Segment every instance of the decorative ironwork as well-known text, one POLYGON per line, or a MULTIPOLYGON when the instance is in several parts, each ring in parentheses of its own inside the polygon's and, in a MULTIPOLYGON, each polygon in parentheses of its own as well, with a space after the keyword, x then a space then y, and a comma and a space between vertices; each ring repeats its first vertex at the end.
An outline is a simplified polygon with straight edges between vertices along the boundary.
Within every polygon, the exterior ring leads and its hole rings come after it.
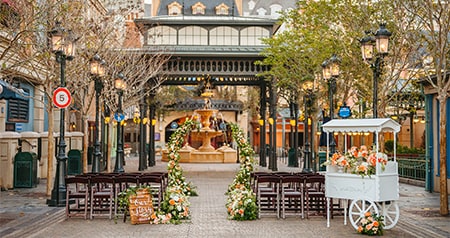
MULTIPOLYGON (((243 109, 243 103, 239 101, 234 101, 220 100, 212 99, 211 101, 212 105, 211 108, 216 109, 222 111, 242 111, 243 109)), ((187 100, 181 101, 175 105, 173 109, 178 110, 194 110, 202 108, 206 105, 205 104, 204 100, 200 99, 191 99, 187 100)))

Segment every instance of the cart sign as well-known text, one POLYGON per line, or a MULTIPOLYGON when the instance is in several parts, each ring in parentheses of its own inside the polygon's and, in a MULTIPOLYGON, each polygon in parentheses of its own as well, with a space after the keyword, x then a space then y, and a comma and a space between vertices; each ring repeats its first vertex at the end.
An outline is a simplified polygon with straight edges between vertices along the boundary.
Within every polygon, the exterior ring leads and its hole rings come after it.
POLYGON ((59 87, 54 91, 52 100, 55 106, 59 108, 66 108, 70 105, 71 101, 71 95, 68 89, 64 87, 59 87))

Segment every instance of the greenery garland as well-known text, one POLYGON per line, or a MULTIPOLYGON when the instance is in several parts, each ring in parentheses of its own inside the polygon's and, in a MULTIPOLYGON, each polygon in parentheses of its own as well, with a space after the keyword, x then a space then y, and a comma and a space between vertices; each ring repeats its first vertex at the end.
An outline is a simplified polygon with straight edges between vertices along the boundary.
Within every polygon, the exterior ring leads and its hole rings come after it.
MULTIPOLYGON (((189 119, 186 120, 172 135, 168 144, 168 157, 169 161, 167 166, 168 172, 168 184, 164 193, 164 199, 161 203, 158 211, 155 211, 151 216, 150 224, 166 223, 179 224, 184 219, 189 219, 190 215, 189 206, 190 206, 189 197, 198 195, 192 183, 188 183, 183 175, 183 170, 179 164, 180 156, 179 151, 184 143, 184 139, 191 130, 193 128, 197 128, 196 122, 189 119)), ((130 187, 125 191, 120 193, 118 197, 118 202, 119 210, 124 210, 129 208, 129 196, 136 194, 137 190, 142 187, 130 187)))
POLYGON ((228 195, 226 206, 228 214, 228 219, 237 220, 255 220, 258 216, 258 208, 256 204, 256 196, 251 187, 251 174, 254 170, 254 167, 256 163, 254 159, 254 152, 250 144, 245 138, 243 131, 239 128, 237 124, 230 124, 233 138, 237 143, 239 150, 240 169, 233 181, 229 186, 226 194, 228 195))
POLYGON ((172 135, 167 146, 168 146, 168 158, 169 160, 167 170, 168 168, 168 185, 165 192, 164 199, 160 207, 159 213, 155 218, 155 222, 171 223, 178 224, 183 219, 189 219, 190 212, 189 211, 189 197, 197 194, 194 186, 190 183, 186 182, 181 166, 179 164, 180 156, 179 151, 183 146, 186 135, 195 127, 197 127, 196 122, 190 119, 187 119, 172 135))

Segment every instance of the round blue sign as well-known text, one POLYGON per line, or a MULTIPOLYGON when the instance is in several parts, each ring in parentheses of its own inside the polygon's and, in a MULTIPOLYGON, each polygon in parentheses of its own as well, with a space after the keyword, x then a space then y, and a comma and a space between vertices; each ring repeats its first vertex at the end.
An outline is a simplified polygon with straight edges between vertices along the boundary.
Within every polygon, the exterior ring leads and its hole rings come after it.
POLYGON ((343 118, 347 118, 351 116, 352 114, 350 108, 351 107, 345 106, 341 106, 338 113, 339 117, 343 118))
POLYGON ((122 113, 115 113, 114 115, 114 119, 119 122, 123 121, 125 119, 125 115, 122 113))

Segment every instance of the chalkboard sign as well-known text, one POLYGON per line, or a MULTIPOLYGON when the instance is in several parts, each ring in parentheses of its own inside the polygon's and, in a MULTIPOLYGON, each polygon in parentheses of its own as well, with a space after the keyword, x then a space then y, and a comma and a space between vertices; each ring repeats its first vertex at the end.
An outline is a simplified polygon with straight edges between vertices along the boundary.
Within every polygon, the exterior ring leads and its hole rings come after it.
POLYGON ((131 195, 129 198, 129 213, 130 211, 131 224, 149 224, 151 219, 152 214, 154 213, 154 208, 152 202, 152 196, 148 188, 141 188, 136 191, 136 195, 131 195))

